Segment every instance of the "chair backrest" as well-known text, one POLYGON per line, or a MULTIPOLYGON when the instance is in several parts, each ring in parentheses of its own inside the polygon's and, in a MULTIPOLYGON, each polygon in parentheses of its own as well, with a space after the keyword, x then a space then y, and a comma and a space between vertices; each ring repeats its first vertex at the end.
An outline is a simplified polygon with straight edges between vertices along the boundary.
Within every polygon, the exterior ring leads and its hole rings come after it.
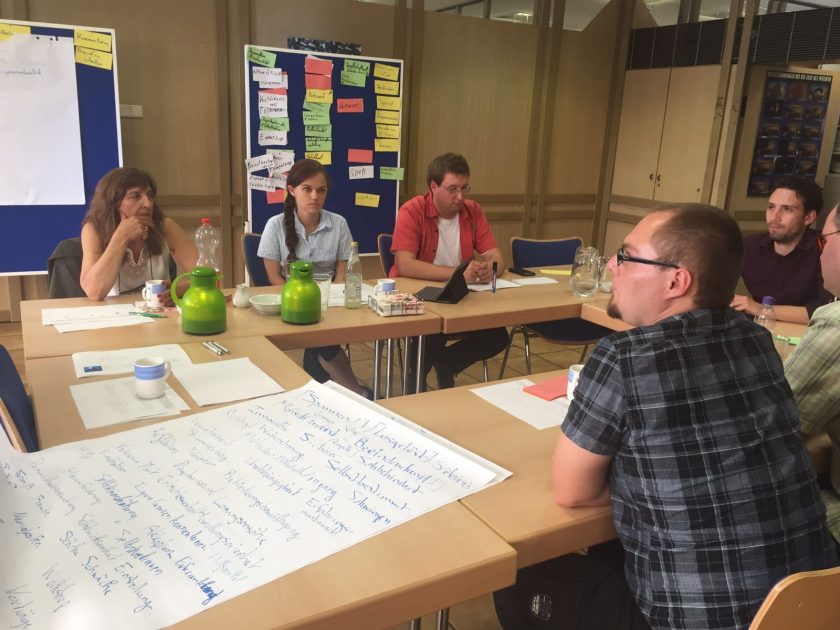
POLYGON ((242 246, 245 264, 253 286, 269 286, 270 282, 262 259, 257 255, 261 234, 255 233, 244 233, 242 236, 242 246))
POLYGON ((23 385, 16 367, 10 355, 4 346, 0 345, 0 397, 8 414, 18 433, 26 451, 34 452, 39 450, 37 435, 32 405, 23 385))
POLYGON ((63 239, 53 251, 47 260, 48 276, 48 298, 83 297, 86 295, 80 285, 80 278, 82 262, 82 250, 80 237, 63 239))
POLYGON ((12 416, 1 399, 0 402, 0 424, 8 438, 12 447, 19 452, 26 452, 26 450, 21 436, 11 417, 12 416))
POLYGON ((388 277, 390 275, 390 271, 394 264, 395 258, 391 250, 393 235, 382 233, 377 236, 377 246, 381 264, 383 269, 384 277, 388 277))
POLYGON ((840 566, 829 569, 793 574, 780 581, 773 587, 760 608, 750 626, 750 630, 788 630, 792 628, 800 628, 810 630, 828 630, 837 628, 840 615, 840 566))
POLYGON ((582 239, 578 237, 571 237, 563 239, 536 240, 518 237, 511 237, 511 244, 512 262, 515 267, 535 267, 572 264, 576 249, 582 245, 582 239))

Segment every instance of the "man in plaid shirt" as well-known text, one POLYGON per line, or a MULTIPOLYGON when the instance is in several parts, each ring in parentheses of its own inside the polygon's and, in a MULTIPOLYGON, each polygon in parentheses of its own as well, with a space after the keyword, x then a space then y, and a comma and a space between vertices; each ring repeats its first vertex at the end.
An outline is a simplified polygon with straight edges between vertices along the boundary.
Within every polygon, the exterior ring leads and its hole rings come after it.
POLYGON ((615 526, 624 552, 624 578, 638 608, 652 628, 746 628, 773 584, 791 573, 834 566, 838 561, 811 464, 800 437, 798 413, 769 333, 729 307, 741 268, 743 244, 736 222, 722 210, 698 204, 679 204, 652 212, 639 223, 610 262, 615 284, 608 312, 639 328, 613 334, 600 341, 581 373, 554 455, 552 473, 556 499, 562 506, 612 505, 615 526))

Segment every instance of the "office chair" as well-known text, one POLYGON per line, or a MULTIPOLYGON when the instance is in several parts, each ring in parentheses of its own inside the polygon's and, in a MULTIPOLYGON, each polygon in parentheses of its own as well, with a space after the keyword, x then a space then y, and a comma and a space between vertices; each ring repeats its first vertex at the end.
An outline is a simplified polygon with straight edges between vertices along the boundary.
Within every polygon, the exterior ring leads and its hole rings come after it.
POLYGON ((244 233, 242 236, 242 247, 245 264, 250 280, 251 286, 269 286, 270 284, 263 260, 257 255, 261 234, 251 233, 244 233))
POLYGON ((840 600, 837 596, 840 591, 840 566, 818 571, 796 573, 781 580, 770 591, 750 626, 750 630, 787 630, 791 628, 801 628, 811 630, 828 630, 836 628, 840 614, 840 600))
POLYGON ((383 271, 383 277, 389 277, 391 269, 395 262, 395 258, 391 250, 393 235, 382 233, 377 236, 377 245, 380 261, 383 271))
MULTIPOLYGON (((0 405, 0 415, 4 415, 3 424, 13 425, 20 440, 20 444, 26 452, 37 452, 39 448, 33 408, 16 367, 10 355, 5 347, 0 344, 0 405)), ((14 430, 7 429, 10 440, 15 447, 14 430)))
MULTIPOLYGON (((584 359, 588 346, 607 334, 612 334, 612 330, 579 318, 540 322, 512 328, 509 337, 509 342, 502 361, 499 378, 503 378, 510 349, 515 335, 520 332, 523 338, 526 366, 528 374, 532 374, 529 337, 535 334, 552 343, 566 345, 583 345, 580 362, 584 359)), ((511 237, 512 262, 515 267, 538 267, 558 265, 569 265, 573 263, 576 249, 582 245, 581 237, 571 237, 564 239, 539 240, 511 237)))
POLYGON ((82 248, 79 236, 62 240, 56 247, 50 255, 47 262, 48 274, 48 298, 83 297, 87 296, 80 285, 80 277, 82 261, 82 248))

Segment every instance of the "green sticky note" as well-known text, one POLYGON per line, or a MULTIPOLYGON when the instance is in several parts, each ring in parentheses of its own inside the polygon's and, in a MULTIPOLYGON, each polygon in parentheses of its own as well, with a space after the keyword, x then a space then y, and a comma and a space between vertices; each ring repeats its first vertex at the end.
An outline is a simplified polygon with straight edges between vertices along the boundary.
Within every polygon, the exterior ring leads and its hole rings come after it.
POLYGON ((261 117, 259 130, 289 131, 290 129, 289 117, 261 117))
POLYGON ((331 138, 332 134, 332 125, 327 124, 325 125, 305 125, 305 136, 328 138, 331 138))
POLYGON ((274 67, 276 60, 276 54, 256 47, 249 47, 247 60, 266 67, 274 67))
POLYGON ((358 87, 365 87, 366 81, 366 75, 361 73, 351 72, 345 70, 341 72, 341 83, 342 85, 358 87))
POLYGON ((328 152, 332 151, 332 140, 328 138, 314 137, 305 137, 305 142, 306 152, 315 151, 321 151, 328 152))
POLYGON ((400 167, 395 167, 382 166, 380 169, 380 179, 387 180, 404 180, 404 168, 400 167))
POLYGON ((304 101, 303 104, 303 109, 309 111, 316 112, 329 113, 330 105, 329 103, 319 103, 304 101))
POLYGON ((329 112, 311 111, 302 111, 303 123, 306 126, 317 125, 326 126, 330 126, 329 112))
POLYGON ((369 75, 370 71, 370 63, 368 62, 350 59, 345 59, 343 69, 343 71, 366 75, 369 75))

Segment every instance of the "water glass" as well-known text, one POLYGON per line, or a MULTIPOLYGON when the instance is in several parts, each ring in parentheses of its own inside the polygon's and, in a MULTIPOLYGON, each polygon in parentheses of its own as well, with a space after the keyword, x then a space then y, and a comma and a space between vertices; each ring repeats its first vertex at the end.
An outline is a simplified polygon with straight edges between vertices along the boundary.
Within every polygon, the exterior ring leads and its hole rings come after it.
POLYGON ((317 273, 313 275, 313 279, 318 286, 321 292, 321 310, 326 311, 329 302, 330 290, 332 279, 331 274, 325 273, 317 273))
POLYGON ((600 276, 600 264, 598 250, 593 247, 585 247, 581 246, 576 251, 570 278, 570 284, 573 294, 577 297, 591 297, 597 288, 600 276))

